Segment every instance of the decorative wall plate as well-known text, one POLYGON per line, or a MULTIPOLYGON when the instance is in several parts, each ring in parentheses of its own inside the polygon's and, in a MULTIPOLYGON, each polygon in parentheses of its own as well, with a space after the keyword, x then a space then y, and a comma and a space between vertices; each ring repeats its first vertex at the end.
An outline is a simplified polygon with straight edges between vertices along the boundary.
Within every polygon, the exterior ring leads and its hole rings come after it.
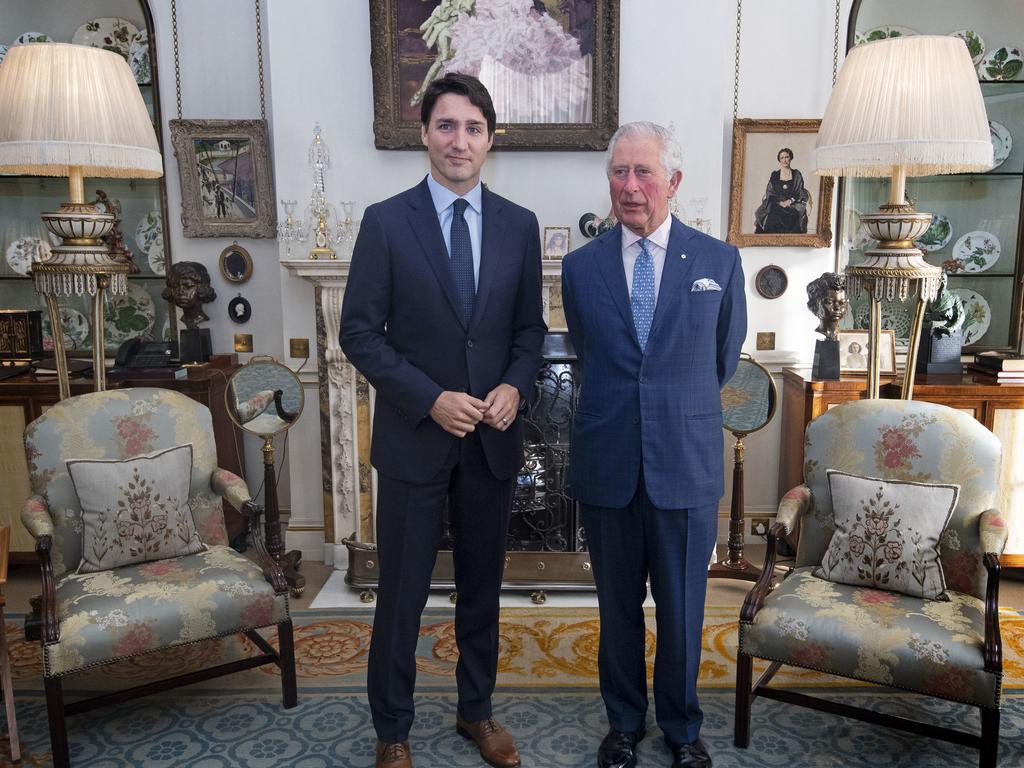
POLYGON ((17 36, 12 45, 16 45, 41 42, 55 42, 50 36, 44 33, 34 32, 26 32, 17 36))
POLYGON ((73 44, 95 47, 117 52, 128 61, 131 44, 140 34, 138 28, 130 22, 124 19, 113 17, 102 17, 87 22, 78 28, 71 39, 73 44))
POLYGON ((977 67, 980 79, 988 81, 1008 81, 1016 79, 1024 68, 1024 56, 1019 48, 1000 47, 988 53, 982 62, 977 67))
POLYGON ((149 53, 148 36, 147 32, 141 30, 130 44, 127 60, 138 84, 151 84, 151 69, 149 53))
POLYGON ((104 315, 104 334, 105 342, 115 346, 128 339, 148 333, 155 323, 155 305, 151 296, 138 284, 129 283, 127 294, 107 296, 104 315))
POLYGON ((1004 125, 996 121, 989 121, 990 131, 994 154, 994 164, 991 170, 999 167, 1008 157, 1012 149, 1012 136, 1008 128, 1004 125))
MULTIPOLYGON (((899 304, 883 303, 881 314, 881 329, 894 331, 897 340, 902 342, 908 339, 912 321, 908 310, 899 304)), ((854 312, 854 325, 856 329, 869 329, 870 313, 870 305, 866 302, 854 312)))
POLYGON ((962 300, 965 312, 965 318, 962 330, 964 346, 976 343, 984 336, 988 329, 991 321, 991 307, 985 298, 975 290, 966 288, 952 289, 962 300))
POLYGON ((952 229, 949 219, 941 214, 933 214, 931 225, 913 244, 926 253, 939 250, 947 245, 952 237, 952 229))
POLYGON ((960 265, 956 270, 949 270, 954 273, 974 273, 987 271, 994 265, 1001 255, 1001 246, 997 236, 984 231, 972 231, 959 238, 953 248, 953 258, 960 265))
POLYGON ((984 58, 985 52, 985 41, 976 31, 965 29, 950 33, 951 36, 956 37, 964 41, 975 66, 979 65, 984 58))
POLYGON ((896 37, 900 37, 913 36, 919 34, 917 31, 907 27, 888 25, 883 25, 855 35, 855 45, 896 37))
MULTIPOLYGON (((86 342, 90 334, 89 322, 85 315, 73 308, 61 306, 59 310, 60 320, 62 328, 65 351, 73 351, 86 348, 86 342)), ((44 338, 48 339, 51 351, 53 347, 53 335, 48 312, 44 311, 42 319, 42 331, 44 338)))
POLYGON ((5 254, 7 263, 14 272, 23 276, 28 276, 31 265, 41 260, 50 253, 50 246, 48 242, 36 237, 23 237, 15 240, 7 249, 5 254))
POLYGON ((780 267, 776 265, 768 265, 759 270, 755 278, 755 287, 759 295, 767 299, 775 299, 781 296, 786 290, 788 286, 788 278, 784 270, 780 267))
POLYGON ((142 253, 146 256, 151 268, 155 274, 163 276, 166 272, 165 267, 164 245, 161 214, 157 209, 146 214, 138 224, 135 235, 136 244, 142 253))

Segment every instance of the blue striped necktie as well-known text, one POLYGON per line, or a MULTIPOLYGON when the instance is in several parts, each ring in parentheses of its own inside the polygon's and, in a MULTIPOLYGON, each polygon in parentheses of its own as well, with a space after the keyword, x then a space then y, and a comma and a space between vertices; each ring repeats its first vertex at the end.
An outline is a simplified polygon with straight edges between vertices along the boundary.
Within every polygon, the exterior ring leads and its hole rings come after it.
POLYGON ((647 247, 647 238, 639 239, 640 252, 634 264, 632 284, 631 307, 637 335, 642 351, 645 351, 653 319, 655 307, 655 275, 653 258, 647 247))
POLYGON ((468 327, 473 312, 476 294, 472 247, 468 225, 463 215, 469 203, 465 199, 459 198, 454 201, 450 232, 450 260, 458 299, 464 321, 468 327))

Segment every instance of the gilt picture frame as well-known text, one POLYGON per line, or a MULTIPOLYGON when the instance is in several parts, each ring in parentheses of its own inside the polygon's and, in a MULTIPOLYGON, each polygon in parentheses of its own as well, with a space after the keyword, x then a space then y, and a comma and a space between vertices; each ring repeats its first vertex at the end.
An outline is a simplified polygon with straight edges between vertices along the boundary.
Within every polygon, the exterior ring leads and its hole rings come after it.
POLYGON ((618 125, 619 0, 575 0, 571 2, 521 0, 499 3, 488 14, 477 14, 478 7, 489 0, 369 0, 375 146, 379 149, 422 149, 420 130, 420 99, 427 83, 450 70, 477 76, 489 89, 498 117, 494 148, 516 150, 604 150, 618 125))
POLYGON ((832 242, 832 211, 833 177, 817 177, 812 171, 812 154, 821 120, 799 119, 741 119, 734 121, 728 241, 740 247, 759 246, 799 246, 829 248, 832 242))
POLYGON ((181 185, 183 230, 186 237, 276 237, 276 210, 266 120, 178 120, 169 121, 172 143, 177 160, 181 185))

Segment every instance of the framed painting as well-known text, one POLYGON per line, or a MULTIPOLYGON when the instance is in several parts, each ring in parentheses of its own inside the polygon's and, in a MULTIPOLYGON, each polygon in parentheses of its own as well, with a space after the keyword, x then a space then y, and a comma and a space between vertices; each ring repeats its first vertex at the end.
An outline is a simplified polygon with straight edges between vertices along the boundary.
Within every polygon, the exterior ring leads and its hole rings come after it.
POLYGON ((430 81, 451 71, 477 76, 490 92, 498 119, 494 147, 521 150, 603 150, 618 125, 618 84, 619 0, 369 0, 375 144, 379 149, 421 149, 419 104, 430 81))
POLYGON ((182 190, 182 221, 185 237, 276 237, 276 215, 267 126, 264 120, 172 120, 169 124, 174 151, 177 158, 182 190))
POLYGON ((812 155, 820 120, 767 120, 737 119, 734 124, 728 241, 736 246, 786 246, 831 247, 832 237, 831 221, 833 177, 816 177, 810 169, 812 155))

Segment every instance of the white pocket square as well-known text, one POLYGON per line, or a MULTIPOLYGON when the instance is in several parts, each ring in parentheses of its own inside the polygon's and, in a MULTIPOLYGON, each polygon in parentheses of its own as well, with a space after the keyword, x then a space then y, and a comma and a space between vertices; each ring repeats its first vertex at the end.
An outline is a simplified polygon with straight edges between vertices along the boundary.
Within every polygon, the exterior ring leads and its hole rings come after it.
POLYGON ((716 291, 722 291, 721 287, 713 278, 702 278, 694 281, 691 287, 691 292, 716 291))

